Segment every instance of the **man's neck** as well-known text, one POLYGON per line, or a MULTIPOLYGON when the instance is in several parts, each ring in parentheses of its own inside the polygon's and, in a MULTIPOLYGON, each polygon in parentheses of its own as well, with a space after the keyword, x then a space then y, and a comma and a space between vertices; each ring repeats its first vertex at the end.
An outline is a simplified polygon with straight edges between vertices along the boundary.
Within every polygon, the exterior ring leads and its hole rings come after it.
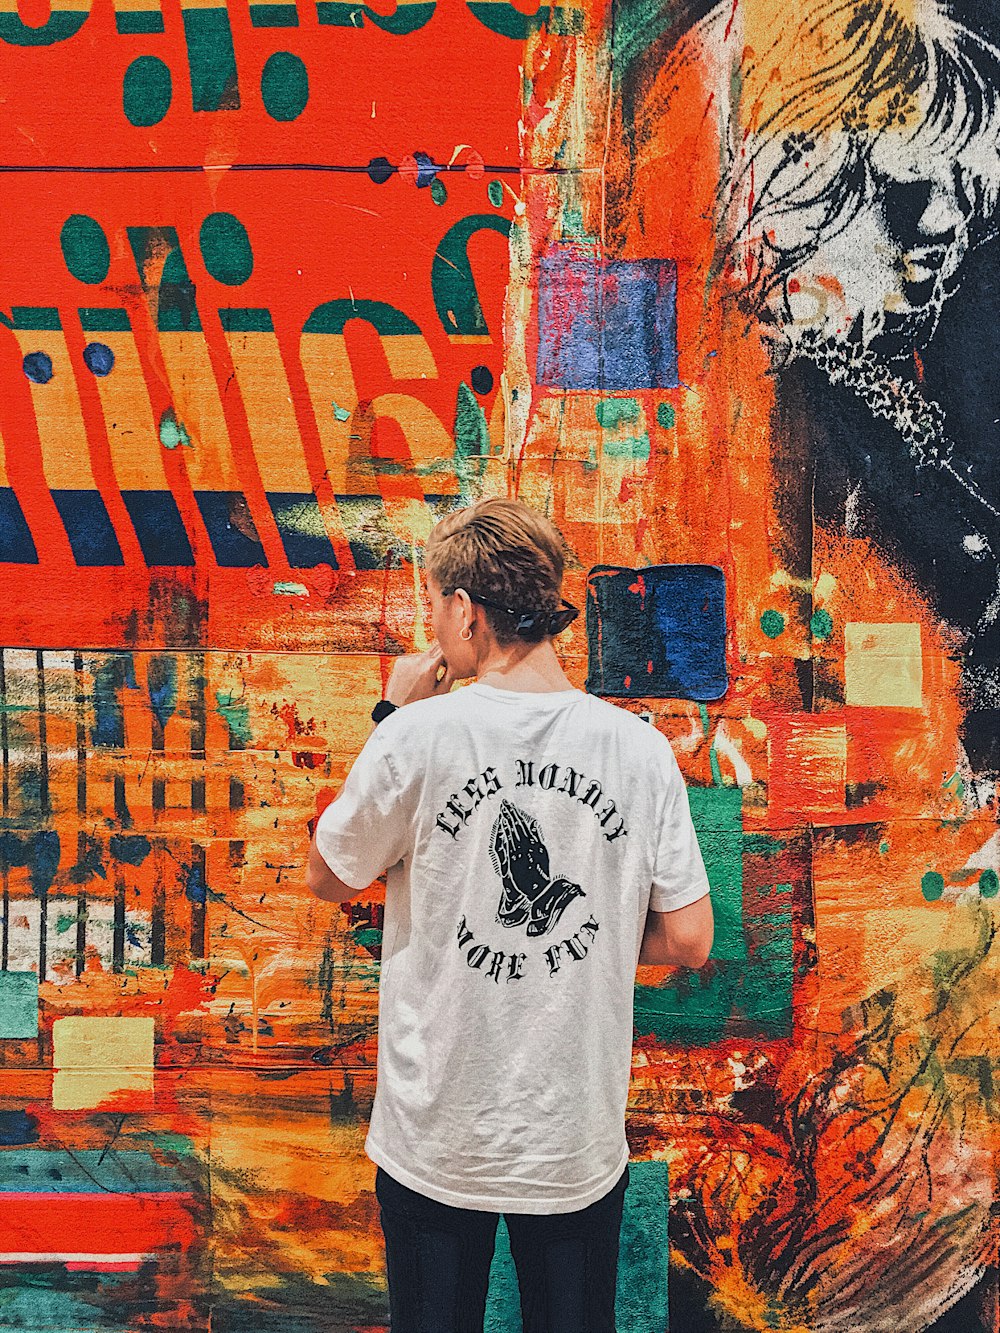
POLYGON ((520 655, 518 646, 499 648, 480 663, 476 678, 479 682, 496 688, 519 692, 539 693, 563 691, 575 688, 564 672, 549 640, 520 655))

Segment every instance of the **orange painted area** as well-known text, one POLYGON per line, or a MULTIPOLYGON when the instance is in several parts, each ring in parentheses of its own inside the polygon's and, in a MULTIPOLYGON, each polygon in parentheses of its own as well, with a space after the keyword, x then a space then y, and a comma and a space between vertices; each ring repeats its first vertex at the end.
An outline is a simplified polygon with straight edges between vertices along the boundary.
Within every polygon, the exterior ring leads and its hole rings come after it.
MULTIPOLYGON (((703 1291, 705 1309, 675 1313, 792 1333, 865 1328, 874 1294, 899 1282, 898 1256, 913 1254, 913 1320, 928 1328, 988 1261, 996 1127, 991 1097, 997 792, 963 760, 963 638, 873 534, 816 517, 814 439, 785 425, 772 334, 738 300, 766 242, 748 220, 763 183, 748 167, 733 220, 722 172, 768 120, 790 130, 824 111, 819 102, 795 110, 788 93, 831 45, 828 26, 742 2, 685 37, 655 39, 643 81, 626 104, 607 4, 577 4, 515 39, 492 32, 468 4, 443 2, 408 36, 377 26, 418 5, 360 5, 360 25, 322 23, 315 5, 297 5, 297 27, 256 25, 253 9, 228 12, 241 105, 195 113, 183 15, 164 10, 164 33, 117 33, 114 16, 156 9, 130 0, 93 9, 77 36, 48 46, 4 47, 6 245, 0 251, 0 485, 12 490, 37 548, 37 564, 7 562, 2 621, 4 887, 8 970, 41 970, 37 1040, 3 1039, 0 1109, 27 1151, 146 1152, 190 1181, 190 1193, 15 1196, 1 1250, 92 1255, 64 1264, 73 1273, 141 1273, 143 1297, 121 1296, 122 1326, 196 1327, 248 1327, 338 1309, 359 1330, 385 1327, 384 1260, 364 1134, 376 1073, 383 882, 339 905, 311 898, 302 872, 310 825, 343 784, 397 654, 426 646, 420 551, 437 516, 482 494, 514 494, 549 514, 567 538, 566 597, 582 607, 594 565, 644 566, 687 563, 719 567, 726 580, 725 696, 621 700, 668 736, 689 786, 731 812, 736 851, 718 890, 721 949, 700 977, 643 967, 636 982, 672 1010, 680 1036, 637 1029, 628 1128, 633 1157, 668 1163, 674 1218, 670 1262, 703 1291), (676 266, 677 386, 606 392, 537 384, 541 259, 567 243, 600 261, 672 260, 676 266), (51 490, 99 492, 123 550, 121 567, 77 564, 51 490), (146 565, 122 492, 171 496, 193 551, 194 566, 146 565), (221 562, 195 492, 241 492, 264 553, 244 567, 221 562), (125 72, 138 57, 164 61, 173 95, 161 122, 139 127, 123 114, 125 72), (287 122, 268 114, 261 85, 267 61, 283 51, 304 62, 308 106, 287 122), (129 228, 174 228, 188 285, 137 270, 129 228), (71 216, 90 218, 107 240, 107 276, 69 267, 60 240, 71 216), (292 560, 274 496, 314 499, 301 529, 330 539, 318 564, 292 560), (248 270, 205 241, 205 220, 221 214, 242 224, 253 256, 248 270), (60 1063, 60 1026, 110 1023, 95 1058, 60 1063), (152 1057, 118 1066, 114 1024, 152 1026, 152 1057), (14 310, 58 310, 59 331, 12 329, 14 310), (52 358, 52 381, 30 382, 22 358, 40 350, 52 358), (633 400, 634 415, 604 426, 596 409, 606 399, 633 400), (101 376, 83 358, 95 342, 114 357, 101 376), (479 216, 466 252, 447 238, 479 216), (103 311, 109 332, 86 327, 85 311, 103 311)), ((557 641, 571 681, 588 679, 585 616, 557 641)), ((846 284, 820 273, 818 289, 839 309, 846 284)), ((495 15, 533 17, 538 5, 492 2, 495 15)))

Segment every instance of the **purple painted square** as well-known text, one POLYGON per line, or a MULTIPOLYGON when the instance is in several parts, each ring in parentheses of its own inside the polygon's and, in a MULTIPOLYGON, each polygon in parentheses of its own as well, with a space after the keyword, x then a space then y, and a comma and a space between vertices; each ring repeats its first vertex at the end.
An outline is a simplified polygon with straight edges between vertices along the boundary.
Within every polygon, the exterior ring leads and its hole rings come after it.
POLYGON ((576 246, 555 246, 542 256, 539 281, 537 382, 541 384, 569 389, 632 390, 677 387, 676 302, 677 279, 676 262, 669 259, 605 260, 576 246))

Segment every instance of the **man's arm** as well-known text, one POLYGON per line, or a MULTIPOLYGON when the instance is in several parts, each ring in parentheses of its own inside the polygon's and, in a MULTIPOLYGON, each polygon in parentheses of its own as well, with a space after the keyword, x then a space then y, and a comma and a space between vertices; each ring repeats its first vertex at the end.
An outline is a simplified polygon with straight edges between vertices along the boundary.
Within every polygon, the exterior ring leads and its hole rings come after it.
POLYGON ((314 834, 308 853, 306 872, 306 883, 311 892, 325 901, 340 902, 346 901, 363 891, 348 885, 333 873, 323 858, 317 847, 314 834))
POLYGON ((714 939, 714 919, 710 896, 707 894, 693 903, 669 912, 648 911, 638 962, 640 965, 701 967, 707 962, 714 939))
MULTIPOLYGON (((334 799, 334 807, 348 789, 347 806, 341 806, 331 813, 345 817, 334 821, 338 850, 333 859, 358 877, 371 872, 372 881, 386 869, 386 865, 373 865, 372 854, 377 849, 387 816, 385 808, 377 809, 385 784, 373 792, 372 787, 350 788, 351 776, 334 799), (367 817, 375 814, 375 825, 367 817)), ((398 708, 412 701, 447 693, 456 679, 448 668, 439 645, 434 644, 424 652, 399 658, 395 662, 384 697, 398 708)), ((306 864, 306 883, 311 892, 321 899, 336 902, 346 901, 362 893, 367 885, 355 889, 334 874, 317 846, 317 833, 323 818, 321 814, 311 841, 306 864)), ((373 777, 369 768, 366 775, 369 785, 373 777)), ((392 864, 397 859, 394 855, 387 864, 392 864)))

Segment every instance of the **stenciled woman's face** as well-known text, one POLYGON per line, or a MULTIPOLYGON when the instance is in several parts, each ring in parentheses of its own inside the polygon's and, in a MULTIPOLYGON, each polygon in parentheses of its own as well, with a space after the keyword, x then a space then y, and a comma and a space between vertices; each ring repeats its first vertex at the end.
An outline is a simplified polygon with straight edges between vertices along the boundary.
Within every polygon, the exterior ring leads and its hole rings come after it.
MULTIPOLYGON (((853 338, 891 358, 908 355, 931 337, 942 306, 954 289, 956 275, 967 252, 973 207, 964 183, 970 176, 962 161, 916 161, 896 136, 884 135, 874 144, 870 160, 870 190, 859 211, 837 230, 824 237, 822 226, 812 252, 785 281, 783 330, 793 347, 804 329, 835 340, 853 338)), ((794 215, 788 215, 785 228, 795 227, 794 215)))

